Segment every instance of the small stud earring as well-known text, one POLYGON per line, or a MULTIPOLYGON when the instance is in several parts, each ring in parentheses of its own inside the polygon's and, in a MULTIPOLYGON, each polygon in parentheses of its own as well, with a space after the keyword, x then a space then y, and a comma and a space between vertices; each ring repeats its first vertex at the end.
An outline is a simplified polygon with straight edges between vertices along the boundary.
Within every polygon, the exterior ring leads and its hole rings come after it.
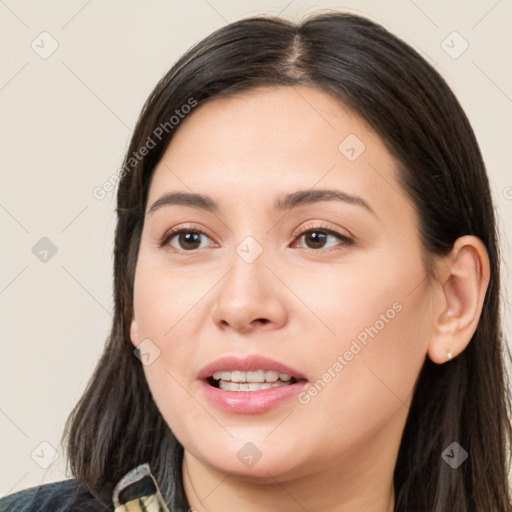
POLYGON ((448 360, 452 360, 453 357, 451 351, 449 351, 448 350, 447 355, 448 360))

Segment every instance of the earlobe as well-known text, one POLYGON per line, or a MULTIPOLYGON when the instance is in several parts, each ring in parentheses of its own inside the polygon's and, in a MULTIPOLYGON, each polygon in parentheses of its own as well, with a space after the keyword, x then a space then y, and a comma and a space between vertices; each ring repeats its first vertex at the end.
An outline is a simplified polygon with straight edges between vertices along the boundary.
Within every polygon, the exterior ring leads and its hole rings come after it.
POLYGON ((442 264, 444 276, 438 291, 440 301, 443 305, 441 312, 437 310, 433 319, 434 323, 433 335, 430 341, 427 352, 430 359, 437 364, 445 363, 460 354, 468 345, 478 325, 489 280, 490 269, 487 251, 481 240, 474 236, 467 235, 457 239, 450 254, 442 264))
POLYGON ((140 337, 139 335, 138 324, 133 314, 132 317, 130 328, 130 336, 132 344, 136 347, 140 344, 140 337))

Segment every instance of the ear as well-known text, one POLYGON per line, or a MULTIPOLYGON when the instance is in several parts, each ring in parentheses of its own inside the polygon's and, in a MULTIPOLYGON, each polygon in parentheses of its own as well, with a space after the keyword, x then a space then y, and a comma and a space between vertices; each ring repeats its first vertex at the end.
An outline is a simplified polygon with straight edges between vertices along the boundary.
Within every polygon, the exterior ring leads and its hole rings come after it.
POLYGON ((433 335, 428 346, 427 354, 434 363, 441 364, 457 356, 467 347, 478 325, 490 276, 490 267, 487 251, 482 241, 475 236, 467 235, 456 240, 450 253, 440 266, 440 285, 439 292, 440 306, 435 313, 433 335))
POLYGON ((138 325, 134 315, 134 313, 132 313, 132 317, 130 329, 130 336, 132 344, 136 347, 140 344, 140 338, 138 325))

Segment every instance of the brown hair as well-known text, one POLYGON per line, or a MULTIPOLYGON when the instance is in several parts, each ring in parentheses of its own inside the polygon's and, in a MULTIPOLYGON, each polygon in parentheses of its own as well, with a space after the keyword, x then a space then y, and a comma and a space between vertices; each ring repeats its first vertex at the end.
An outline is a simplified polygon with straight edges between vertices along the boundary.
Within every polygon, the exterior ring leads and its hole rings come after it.
POLYGON ((129 469, 148 461, 165 497, 169 492, 168 484, 175 476, 168 458, 177 442, 154 403, 139 360, 134 355, 129 335, 135 270, 150 178, 177 128, 169 128, 147 155, 130 168, 128 164, 134 153, 191 98, 199 103, 262 86, 290 86, 301 84, 323 89, 355 112, 377 132, 398 163, 398 177, 418 214, 423 248, 428 255, 447 255, 458 237, 469 234, 479 237, 487 248, 491 269, 491 277, 477 330, 467 348, 450 363, 437 365, 427 358, 420 373, 403 434, 394 474, 396 512, 511 512, 507 452, 511 442, 510 399, 504 361, 511 358, 500 328, 500 288, 499 257, 494 210, 486 171, 474 133, 457 99, 440 75, 416 51, 376 23, 359 16, 330 12, 315 15, 298 24, 272 17, 253 17, 232 23, 211 34, 186 53, 159 82, 145 104, 130 142, 117 195, 117 221, 114 256, 114 319, 108 342, 86 391, 68 419, 65 434, 72 473, 98 493, 111 488, 129 469), (466 462, 453 470, 440 455, 455 440, 470 454, 466 462))

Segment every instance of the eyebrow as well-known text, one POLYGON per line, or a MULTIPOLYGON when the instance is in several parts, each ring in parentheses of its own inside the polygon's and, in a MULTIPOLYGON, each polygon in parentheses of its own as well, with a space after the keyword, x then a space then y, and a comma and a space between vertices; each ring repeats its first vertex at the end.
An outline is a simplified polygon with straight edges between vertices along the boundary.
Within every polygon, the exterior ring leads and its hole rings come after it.
MULTIPOLYGON (((277 198, 274 203, 274 208, 281 211, 288 210, 302 206, 323 201, 339 201, 363 207, 375 215, 374 211, 367 202, 360 197, 351 195, 339 190, 333 189, 311 189, 307 190, 300 190, 277 198)), ((165 194, 153 203, 148 212, 150 214, 165 206, 176 205, 186 206, 204 210, 211 212, 217 212, 220 206, 211 197, 202 194, 185 192, 171 192, 165 194)))

